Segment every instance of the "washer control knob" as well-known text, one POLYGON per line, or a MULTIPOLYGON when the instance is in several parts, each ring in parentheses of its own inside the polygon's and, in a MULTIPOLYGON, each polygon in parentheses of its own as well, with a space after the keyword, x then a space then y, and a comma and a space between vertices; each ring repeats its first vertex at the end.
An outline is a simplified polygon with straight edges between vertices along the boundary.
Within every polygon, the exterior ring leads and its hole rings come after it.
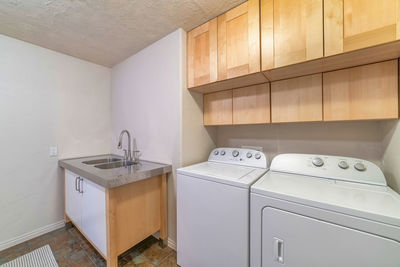
POLYGON ((260 153, 256 153, 255 155, 255 159, 259 160, 261 158, 261 154, 260 153))
POLYGON ((223 157, 226 153, 223 149, 220 153, 223 157))
POLYGON ((249 152, 246 154, 247 158, 251 158, 252 156, 252 154, 253 153, 249 152))
POLYGON ((234 149, 232 153, 233 157, 237 157, 239 155, 239 151, 235 150, 234 149))
POLYGON ((216 149, 214 152, 214 155, 218 155, 219 153, 218 149, 217 151, 216 149))
POLYGON ((347 162, 343 160, 341 160, 338 164, 338 166, 342 169, 347 169, 349 166, 347 162))
POLYGON ((356 170, 361 171, 365 171, 366 169, 366 167, 363 163, 359 162, 355 164, 354 167, 356 170))
POLYGON ((324 165, 324 163, 322 159, 318 157, 315 157, 312 161, 313 165, 317 167, 320 167, 324 165))

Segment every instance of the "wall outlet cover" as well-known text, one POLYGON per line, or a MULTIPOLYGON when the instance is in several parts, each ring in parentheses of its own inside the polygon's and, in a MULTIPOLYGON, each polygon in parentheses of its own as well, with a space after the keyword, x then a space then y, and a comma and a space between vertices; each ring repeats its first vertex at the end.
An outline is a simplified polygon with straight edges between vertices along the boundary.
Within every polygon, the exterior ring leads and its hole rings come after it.
POLYGON ((51 146, 49 150, 49 155, 50 157, 54 157, 57 156, 58 151, 57 146, 51 146))

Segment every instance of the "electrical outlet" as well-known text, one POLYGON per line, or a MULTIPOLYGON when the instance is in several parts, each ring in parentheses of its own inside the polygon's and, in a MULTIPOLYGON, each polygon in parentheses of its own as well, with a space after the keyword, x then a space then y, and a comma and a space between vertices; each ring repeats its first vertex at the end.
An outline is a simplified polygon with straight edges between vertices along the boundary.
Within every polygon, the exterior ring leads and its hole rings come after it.
POLYGON ((49 150, 49 155, 50 157, 54 157, 57 156, 58 151, 57 150, 57 146, 51 146, 49 150))

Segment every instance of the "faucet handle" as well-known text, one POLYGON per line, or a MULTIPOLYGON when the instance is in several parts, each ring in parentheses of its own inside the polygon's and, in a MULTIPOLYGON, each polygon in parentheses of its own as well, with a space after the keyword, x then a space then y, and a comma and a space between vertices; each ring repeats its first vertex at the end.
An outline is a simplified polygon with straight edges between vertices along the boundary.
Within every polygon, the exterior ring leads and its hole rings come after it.
POLYGON ((133 160, 135 164, 139 163, 139 157, 143 154, 138 150, 134 150, 133 153, 133 160))
POLYGON ((128 160, 128 153, 127 149, 123 149, 124 153, 124 159, 125 161, 128 160))

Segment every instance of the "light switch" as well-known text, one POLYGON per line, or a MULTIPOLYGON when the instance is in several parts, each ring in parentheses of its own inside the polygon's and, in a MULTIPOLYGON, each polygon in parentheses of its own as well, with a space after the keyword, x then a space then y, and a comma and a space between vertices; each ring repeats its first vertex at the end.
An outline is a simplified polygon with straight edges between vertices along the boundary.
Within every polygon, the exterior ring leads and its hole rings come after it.
POLYGON ((57 146, 51 146, 49 150, 49 155, 50 157, 54 157, 57 156, 58 151, 57 150, 57 146))

